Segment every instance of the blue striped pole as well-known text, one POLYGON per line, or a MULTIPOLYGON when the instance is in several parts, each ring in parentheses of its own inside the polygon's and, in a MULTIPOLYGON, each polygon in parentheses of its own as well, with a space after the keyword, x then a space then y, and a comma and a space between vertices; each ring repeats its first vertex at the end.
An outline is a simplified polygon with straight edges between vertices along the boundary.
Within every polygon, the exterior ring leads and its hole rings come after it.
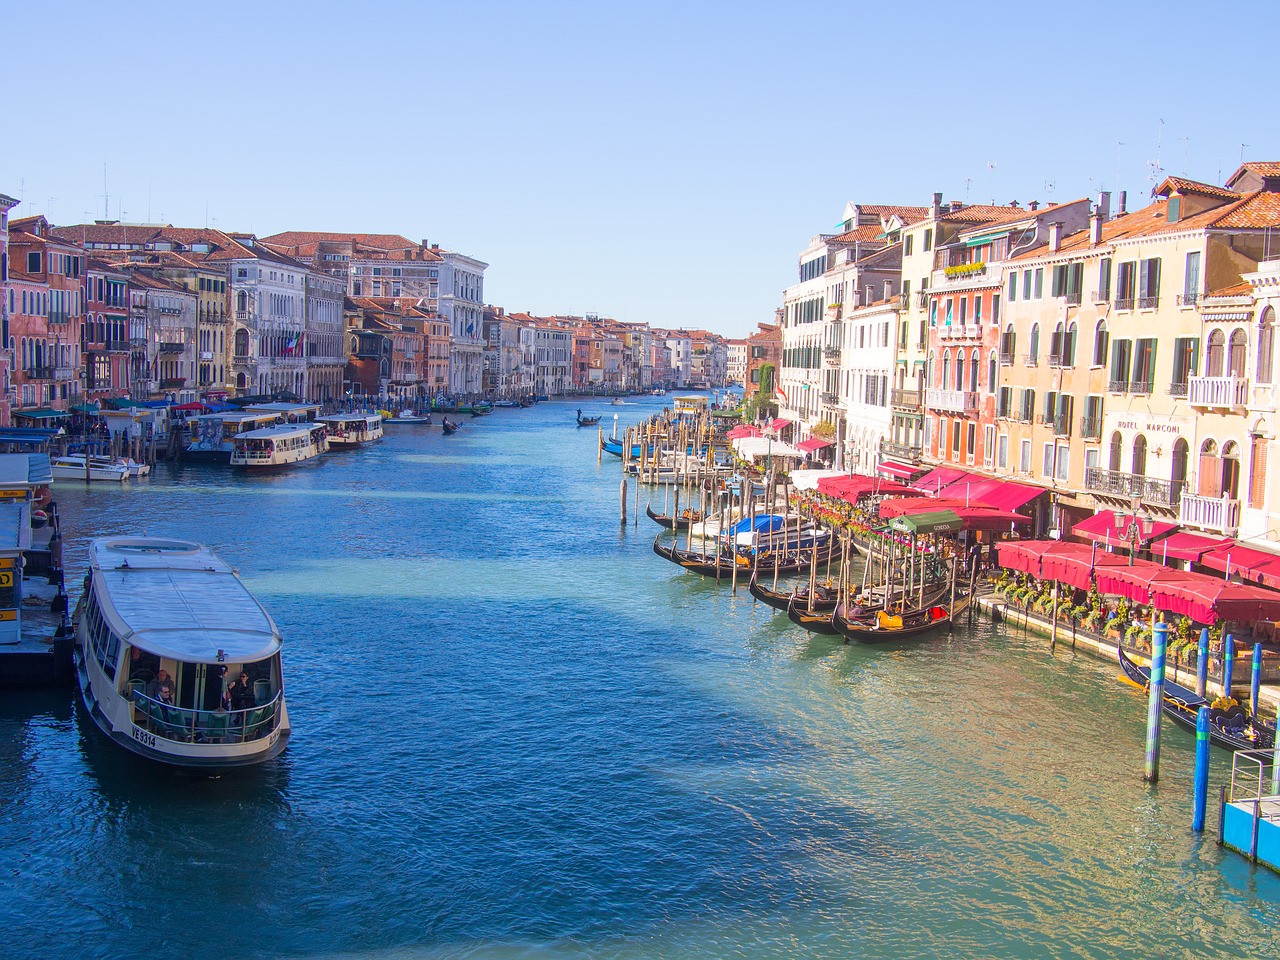
POLYGON ((1209 629, 1206 627, 1201 629, 1199 644, 1197 666, 1197 681, 1196 692, 1202 698, 1206 696, 1207 686, 1209 651, 1209 629))
POLYGON ((1235 652, 1232 634, 1224 634, 1223 672, 1223 695, 1230 698, 1234 671, 1235 652))
POLYGON ((1203 832, 1205 824, 1209 773, 1210 740, 1209 735, 1210 725, 1209 721, 1210 707, 1200 707, 1197 713, 1194 782, 1194 804, 1192 829, 1196 832, 1203 832))
POLYGON ((1262 664, 1262 647, 1260 643, 1255 643, 1253 651, 1251 682, 1251 698, 1250 702, 1252 715, 1256 719, 1258 715, 1258 703, 1260 687, 1262 664))
POLYGON ((1153 637, 1153 649, 1150 676, 1145 768, 1144 780, 1150 783, 1157 783, 1159 778, 1160 725, 1163 702, 1168 638, 1168 624, 1156 623, 1153 637))

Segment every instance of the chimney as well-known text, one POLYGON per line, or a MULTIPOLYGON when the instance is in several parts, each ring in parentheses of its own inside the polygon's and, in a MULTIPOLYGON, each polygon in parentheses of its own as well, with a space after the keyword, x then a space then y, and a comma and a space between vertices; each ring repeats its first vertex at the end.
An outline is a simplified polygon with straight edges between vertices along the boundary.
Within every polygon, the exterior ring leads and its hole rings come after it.
POLYGON ((1089 241, 1091 246, 1097 246, 1101 243, 1102 227, 1103 218, 1100 209, 1095 209, 1089 219, 1089 241))
POLYGON ((421 242, 420 247, 424 249, 429 247, 430 245, 428 240, 424 238, 421 242))
POLYGON ((1032 200, 1028 206, 1030 211, 1034 211, 1038 210, 1039 206, 1039 202, 1032 200))
POLYGON ((1127 191, 1120 191, 1118 201, 1118 205, 1117 216, 1126 214, 1127 191))
POLYGON ((1048 237, 1048 243, 1050 252, 1056 253, 1060 250, 1063 226, 1063 222, 1059 221, 1054 221, 1049 224, 1048 237))
POLYGON ((1111 195, 1110 191, 1101 191, 1098 197, 1097 208, 1097 214, 1104 222, 1110 218, 1110 203, 1111 195))
POLYGON ((939 218, 941 214, 942 193, 938 192, 935 192, 932 197, 931 218, 935 220, 939 218))
POLYGON ((964 205, 962 201, 954 200, 949 203, 949 212, 957 212, 963 209, 964 205))

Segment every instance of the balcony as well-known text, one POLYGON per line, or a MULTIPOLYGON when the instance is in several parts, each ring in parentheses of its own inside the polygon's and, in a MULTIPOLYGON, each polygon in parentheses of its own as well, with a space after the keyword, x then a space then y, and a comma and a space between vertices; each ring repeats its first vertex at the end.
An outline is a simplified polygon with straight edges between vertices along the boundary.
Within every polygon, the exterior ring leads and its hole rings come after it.
POLYGON ((1159 296, 1147 296, 1138 298, 1137 307, 1141 310, 1153 310, 1158 308, 1159 300, 1159 296))
POLYGON ((181 354, 184 349, 184 344, 180 342, 161 342, 158 346, 158 352, 164 354, 181 354))
POLYGON ((1150 380, 1142 381, 1130 380, 1128 386, 1128 392, 1132 394, 1144 394, 1149 395, 1153 393, 1154 387, 1154 382, 1150 380))
POLYGON ((978 393, 974 391, 939 389, 928 389, 926 396, 926 402, 928 407, 935 410, 968 414, 976 411, 978 404, 978 393))
POLYGON ((1112 393, 1127 393, 1129 389, 1129 381, 1125 380, 1109 380, 1108 391, 1112 393))
POLYGON ((839 366, 842 352, 840 347, 828 346, 823 348, 823 355, 826 362, 830 365, 835 366, 839 366))
POLYGON ((1051 352, 1048 356, 1048 366, 1051 368, 1059 368, 1063 366, 1063 354, 1051 352))
POLYGON ((1068 291, 1065 296, 1065 299, 1068 306, 1079 306, 1082 301, 1082 293, 1079 289, 1072 291, 1068 291))
POLYGON ((921 310, 927 309, 929 305, 929 294, 927 290, 923 290, 915 293, 915 299, 916 307, 921 310))
POLYGON ((1026 353, 1023 358, 1024 365, 1028 367, 1036 367, 1038 364, 1038 355, 1035 353, 1026 353))
POLYGON ((200 351, 199 356, 200 361, 211 361, 214 359, 214 355, 213 351, 200 351))
POLYGON ((1199 303, 1200 297, 1200 293, 1184 293, 1176 296, 1176 305, 1182 307, 1194 307, 1199 303))
POLYGON ((1101 417, 1081 417, 1081 435, 1083 439, 1090 440, 1099 440, 1102 434, 1103 424, 1101 417))
POLYGON ((24 373, 27 380, 32 381, 36 381, 51 380, 55 379, 55 369, 51 366, 33 366, 25 369, 24 373))
POLYGON ((159 389, 180 389, 186 386, 186 378, 167 378, 159 380, 159 389))
POLYGON ((62 381, 78 380, 79 372, 78 368, 69 366, 54 367, 54 379, 62 381))
POLYGON ((1184 481, 1173 481, 1099 468, 1088 468, 1085 472, 1085 490, 1128 500, 1137 496, 1149 504, 1171 508, 1178 505, 1185 485, 1184 481))
POLYGON ((1072 417, 1066 414, 1058 414, 1053 419, 1053 431, 1055 436, 1062 437, 1070 437, 1072 417))
POLYGON ((827 406, 836 406, 839 402, 839 393, 832 391, 823 391, 820 397, 821 403, 827 406))
POLYGON ((1116 298, 1114 302, 1115 309, 1118 310, 1130 311, 1134 309, 1135 301, 1131 296, 1127 298, 1116 298))
POLYGON ((1211 497, 1189 494, 1185 494, 1181 499, 1178 518, 1180 524, 1222 533, 1228 536, 1234 536, 1238 529, 1240 516, 1240 501, 1224 497, 1211 497))
POLYGON ((1188 384, 1188 400, 1194 406, 1229 409, 1246 407, 1249 387, 1249 379, 1239 377, 1190 377, 1188 384))
POLYGON ((898 408, 918 413, 922 408, 922 398, 920 392, 914 389, 892 388, 891 395, 891 405, 898 408))
POLYGON ((145 348, 147 345, 147 339, 144 337, 132 337, 128 339, 128 344, 131 349, 136 349, 145 348))
POLYGON ((1184 382, 1176 382, 1170 384, 1167 393, 1169 396, 1177 398, 1184 398, 1188 396, 1188 383, 1184 382))
POLYGON ((880 442, 880 455, 893 457, 911 463, 919 463, 922 456, 922 448, 916 445, 901 443, 885 439, 880 442))

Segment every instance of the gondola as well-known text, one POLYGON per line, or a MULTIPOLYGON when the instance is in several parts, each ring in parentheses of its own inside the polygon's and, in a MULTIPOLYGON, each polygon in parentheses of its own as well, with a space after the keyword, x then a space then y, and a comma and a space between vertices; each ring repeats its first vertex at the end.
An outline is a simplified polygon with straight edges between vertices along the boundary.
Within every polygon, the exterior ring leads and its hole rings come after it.
POLYGON ((834 624, 834 606, 827 610, 816 609, 812 611, 806 609, 805 600, 793 595, 788 604, 787 613, 790 620, 810 632, 826 635, 834 635, 838 632, 834 624))
POLYGON ((957 600, 951 609, 938 605, 930 606, 920 610, 908 611, 905 616, 892 617, 883 611, 876 611, 876 621, 865 624, 847 616, 844 610, 838 608, 831 617, 836 630, 847 639, 867 644, 889 643, 918 638, 951 626, 954 621, 968 606, 970 599, 965 597, 957 600), (900 626, 882 626, 880 623, 898 619, 900 626))
MULTIPOLYGON (((749 591, 754 598, 777 610, 787 611, 794 596, 802 604, 806 598, 807 586, 803 586, 786 591, 776 591, 764 586, 758 582, 758 578, 753 577, 749 585, 749 591)), ((820 594, 813 602, 813 612, 829 612, 835 609, 837 600, 833 593, 830 597, 824 597, 820 594)))
POLYGON ((450 421, 446 416, 442 421, 442 433, 447 436, 455 433, 459 429, 460 425, 452 421, 450 421))
POLYGON ((600 424, 601 416, 591 417, 583 417, 580 408, 577 411, 577 426, 579 427, 594 426, 600 424))
POLYGON ((673 518, 665 514, 658 514, 654 512, 651 506, 647 504, 646 513, 649 518, 665 529, 687 530, 690 524, 700 522, 703 518, 701 511, 692 511, 688 510, 682 511, 680 516, 673 518))
POLYGON ((484 403, 476 403, 471 406, 470 413, 472 417, 478 417, 490 415, 494 409, 492 404, 484 403))
MULTIPOLYGON (((732 578, 736 566, 739 577, 748 577, 755 571, 761 573, 792 573, 808 569, 813 561, 812 550, 790 551, 781 555, 771 554, 761 557, 758 561, 746 562, 748 558, 725 551, 718 558, 713 554, 705 554, 681 550, 674 542, 668 547, 661 545, 660 534, 654 539, 653 550, 657 555, 679 565, 688 571, 711 577, 732 578)), ((823 563, 834 557, 834 551, 829 544, 826 549, 819 548, 816 562, 823 563)))
MULTIPOLYGON (((797 594, 789 602, 787 609, 789 619, 813 633, 834 634, 840 632, 835 622, 835 617, 839 604, 834 600, 827 601, 815 600, 813 611, 807 610, 804 596, 797 594)), ((875 625, 878 615, 884 608, 884 602, 872 596, 873 603, 855 603, 852 614, 845 614, 845 622, 859 628, 870 629, 875 625)), ((920 608, 906 610, 900 615, 904 622, 912 621, 943 600, 949 588, 941 587, 927 594, 920 608)), ((894 592, 892 602, 900 602, 901 592, 894 592)))
MULTIPOLYGON (((1228 750, 1248 750, 1271 749, 1275 742, 1275 726, 1249 717, 1242 707, 1238 705, 1229 711, 1210 710, 1210 743, 1228 750)), ((1195 691, 1166 679, 1164 686, 1163 712, 1177 725, 1190 732, 1195 732, 1199 707, 1212 705, 1210 699, 1197 695, 1195 691)), ((1130 681, 1144 690, 1149 690, 1150 668, 1140 666, 1127 656, 1122 646, 1117 644, 1117 654, 1121 668, 1130 681)))

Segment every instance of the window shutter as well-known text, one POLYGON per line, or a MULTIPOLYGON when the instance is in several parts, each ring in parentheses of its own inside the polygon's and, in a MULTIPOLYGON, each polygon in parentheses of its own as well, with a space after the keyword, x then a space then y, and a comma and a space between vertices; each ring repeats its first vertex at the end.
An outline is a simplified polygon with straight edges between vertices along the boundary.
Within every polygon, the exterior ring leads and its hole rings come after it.
POLYGON ((1266 475, 1268 454, 1268 440, 1264 437, 1255 435, 1251 438, 1252 442, 1249 504, 1250 508, 1262 508, 1265 503, 1266 475))
POLYGON ((1198 495, 1216 498, 1221 496, 1222 490, 1222 470, 1220 461, 1216 455, 1208 454, 1202 454, 1200 458, 1198 476, 1198 495))

